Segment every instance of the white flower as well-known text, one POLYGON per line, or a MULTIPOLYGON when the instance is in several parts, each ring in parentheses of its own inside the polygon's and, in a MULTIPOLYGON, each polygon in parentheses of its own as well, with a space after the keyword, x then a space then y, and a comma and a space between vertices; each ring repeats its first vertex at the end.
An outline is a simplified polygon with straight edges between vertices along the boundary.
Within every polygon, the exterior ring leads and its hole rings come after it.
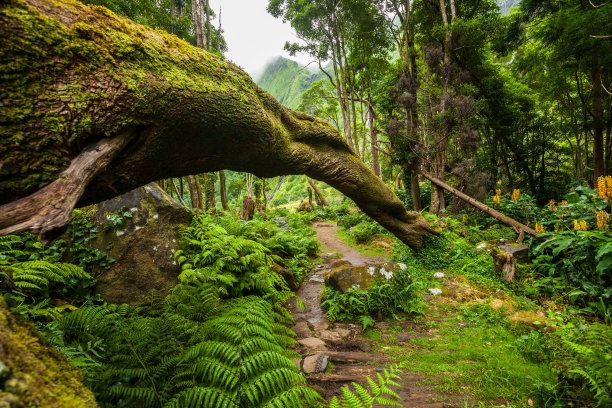
POLYGON ((406 270, 407 268, 407 266, 405 264, 401 263, 399 263, 398 266, 399 266, 401 270, 406 270))
POLYGON ((441 294, 442 292, 442 290, 438 288, 429 288, 428 290, 432 295, 436 296, 441 294))
POLYGON ((444 278, 445 276, 445 274, 441 272, 437 272, 432 275, 436 278, 444 278))

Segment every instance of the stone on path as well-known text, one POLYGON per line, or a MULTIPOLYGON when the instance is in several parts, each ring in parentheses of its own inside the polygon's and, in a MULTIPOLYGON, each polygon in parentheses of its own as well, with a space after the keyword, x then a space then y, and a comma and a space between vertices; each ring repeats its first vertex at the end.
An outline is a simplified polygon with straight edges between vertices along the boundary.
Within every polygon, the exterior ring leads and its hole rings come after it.
POLYGON ((320 339, 313 337, 310 337, 298 340, 298 343, 303 346, 311 350, 315 351, 319 351, 326 350, 326 346, 324 341, 320 339))
POLYGON ((327 368, 329 357, 323 354, 316 354, 305 357, 302 361, 302 371, 307 374, 320 373, 324 372, 327 368))
POLYGON ((312 336, 312 334, 307 322, 303 321, 301 321, 296 324, 296 325, 292 327, 292 329, 296 334, 298 338, 307 338, 312 336))

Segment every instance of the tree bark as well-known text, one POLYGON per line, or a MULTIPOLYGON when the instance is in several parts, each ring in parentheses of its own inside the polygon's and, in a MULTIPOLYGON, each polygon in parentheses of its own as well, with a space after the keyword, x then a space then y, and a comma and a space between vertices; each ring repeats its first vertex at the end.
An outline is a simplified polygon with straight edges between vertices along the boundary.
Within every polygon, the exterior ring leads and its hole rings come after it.
MULTIPOLYGON (((190 45, 169 34, 153 30, 116 16, 106 9, 87 6, 71 0, 20 0, 0 4, 0 71, 11 73, 0 78, 3 105, 11 107, 0 125, 0 205, 25 197, 54 181, 89 144, 109 137, 113 139, 133 129, 139 129, 134 139, 89 180, 81 179, 83 192, 77 205, 86 205, 104 200, 157 180, 228 169, 269 177, 292 174, 304 174, 327 183, 348 196, 367 214, 411 247, 421 247, 423 236, 436 233, 419 214, 407 212, 400 201, 349 148, 337 131, 327 122, 283 107, 270 95, 255 85, 250 77, 236 66, 214 55, 190 45)), ((9 221, 8 228, 20 223, 9 221)))
POLYGON ((27 231, 38 233, 44 236, 47 232, 63 228, 71 219, 72 211, 84 192, 87 184, 111 162, 125 146, 131 137, 130 133, 126 133, 111 139, 102 139, 88 147, 80 154, 73 159, 69 167, 61 173, 57 180, 31 195, 4 205, 0 207, 0 236, 27 231))
POLYGON ((243 203, 240 215, 240 219, 245 221, 252 220, 254 213, 255 207, 255 203, 253 199, 247 195, 243 197, 243 203))
POLYGON ((220 170, 219 172, 220 186, 220 196, 222 207, 224 211, 230 211, 230 208, 227 201, 226 186, 226 178, 224 170, 220 170))
POLYGON ((320 190, 316 185, 312 179, 308 178, 307 179, 308 183, 309 183, 313 190, 314 191, 317 203, 320 206, 326 206, 328 205, 327 201, 320 190))
POLYGON ((593 97, 593 118, 594 122, 593 137, 593 153, 594 185, 597 189, 598 182, 598 178, 605 175, 604 148, 603 128, 604 128, 603 108, 601 78, 601 70, 599 64, 599 60, 596 55, 593 59, 592 75, 593 97))
POLYGON ((536 236, 540 235, 535 230, 511 218, 506 216, 499 212, 472 198, 450 186, 438 179, 422 171, 418 170, 417 172, 437 186, 451 193, 467 203, 482 211, 508 226, 514 228, 516 232, 520 234, 522 231, 531 235, 536 236))

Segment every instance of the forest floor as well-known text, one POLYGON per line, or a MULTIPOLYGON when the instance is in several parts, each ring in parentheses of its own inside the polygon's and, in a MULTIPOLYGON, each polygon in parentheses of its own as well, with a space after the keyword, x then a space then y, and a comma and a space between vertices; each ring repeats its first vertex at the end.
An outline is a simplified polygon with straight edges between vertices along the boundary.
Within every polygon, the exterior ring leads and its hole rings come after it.
POLYGON ((499 322, 514 313, 512 301, 503 291, 483 289, 462 275, 445 275, 436 282, 442 293, 437 296, 422 293, 426 306, 424 315, 415 320, 404 320, 389 322, 377 322, 374 328, 364 332, 360 323, 329 323, 321 306, 321 297, 324 286, 324 277, 340 259, 361 265, 389 260, 364 255, 341 240, 334 224, 320 222, 313 224, 322 245, 322 261, 309 275, 297 293, 307 306, 305 311, 298 310, 294 303, 290 309, 297 324, 292 329, 297 333, 299 345, 296 350, 302 355, 301 366, 308 373, 307 380, 327 400, 334 396, 341 397, 341 388, 353 383, 366 384, 366 376, 376 378, 376 373, 401 363, 401 387, 395 390, 402 399, 402 406, 435 408, 456 407, 531 406, 531 399, 528 394, 533 388, 533 383, 555 377, 546 367, 527 360, 522 356, 516 334, 499 322))

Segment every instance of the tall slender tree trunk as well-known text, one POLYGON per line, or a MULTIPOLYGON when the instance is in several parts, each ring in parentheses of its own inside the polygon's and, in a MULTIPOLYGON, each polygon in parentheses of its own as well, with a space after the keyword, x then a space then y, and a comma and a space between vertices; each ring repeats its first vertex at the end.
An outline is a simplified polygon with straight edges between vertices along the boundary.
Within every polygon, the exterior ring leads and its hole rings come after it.
POLYGON ((220 190, 220 194, 221 204, 224 211, 230 211, 230 208, 227 201, 226 186, 226 176, 224 170, 220 170, 219 173, 220 190))
POLYGON ((368 114, 370 122, 371 164, 372 169, 375 175, 380 177, 380 169, 378 147, 378 130, 376 126, 376 115, 373 106, 371 94, 368 94, 368 114))
POLYGON ((595 56, 593 62, 592 71, 593 101, 593 116, 594 120, 593 143, 593 152, 594 184, 596 188, 598 183, 598 178, 605 175, 604 148, 603 129, 604 129, 603 106, 601 80, 601 69, 599 65, 599 60, 597 56, 595 56))

